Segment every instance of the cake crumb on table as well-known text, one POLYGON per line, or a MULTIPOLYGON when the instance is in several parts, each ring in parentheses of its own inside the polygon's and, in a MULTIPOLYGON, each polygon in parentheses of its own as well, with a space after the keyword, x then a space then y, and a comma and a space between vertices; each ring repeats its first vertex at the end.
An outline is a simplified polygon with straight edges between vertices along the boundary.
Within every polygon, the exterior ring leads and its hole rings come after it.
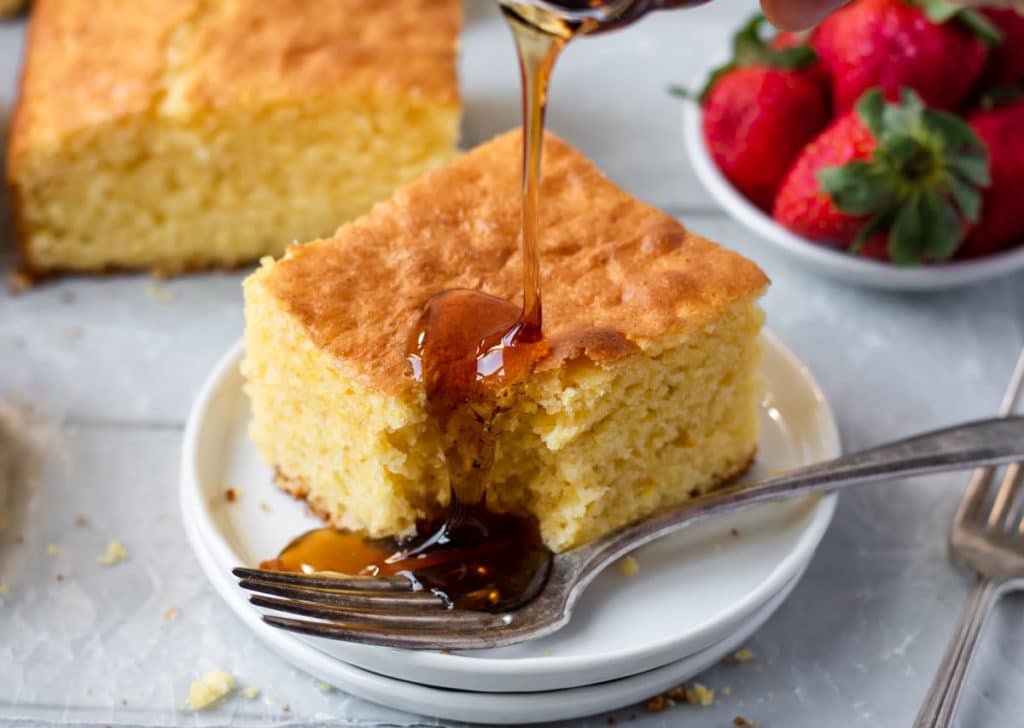
POLYGON ((244 688, 243 693, 244 697, 250 700, 256 699, 260 695, 261 691, 260 688, 254 686, 251 686, 244 688))
POLYGON ((193 710, 204 710, 212 707, 218 703, 235 688, 235 681, 232 675, 221 669, 216 669, 206 673, 199 681, 192 682, 186 700, 186 706, 193 710))
POLYGON ((649 712, 661 712, 667 709, 671 705, 665 695, 657 695, 647 700, 646 707, 649 712))
POLYGON ((668 698, 676 702, 687 702, 687 696, 685 687, 681 686, 670 688, 667 693, 668 698))
POLYGON ((706 707, 713 705, 715 701, 715 691, 700 683, 695 682, 692 686, 686 689, 686 702, 695 705, 706 707))
POLYGON ((632 556, 627 556, 619 562, 619 568, 622 574, 628 577, 635 575, 639 570, 639 565, 636 559, 632 556))
POLYGON ((163 614, 163 618, 166 620, 173 620, 178 616, 179 612, 178 608, 174 607, 170 607, 163 614))
POLYGON ((286 713, 290 713, 291 712, 291 708, 290 704, 286 704, 282 709, 282 711, 286 713))
POLYGON ((123 543, 117 540, 112 540, 107 544, 106 551, 102 554, 96 557, 97 563, 108 566, 114 565, 128 559, 129 553, 123 543))
POLYGON ((733 725, 739 728, 756 728, 757 724, 741 716, 736 716, 733 721, 733 725))
POLYGON ((261 502, 260 505, 261 510, 267 513, 271 513, 271 507, 265 502, 261 502))

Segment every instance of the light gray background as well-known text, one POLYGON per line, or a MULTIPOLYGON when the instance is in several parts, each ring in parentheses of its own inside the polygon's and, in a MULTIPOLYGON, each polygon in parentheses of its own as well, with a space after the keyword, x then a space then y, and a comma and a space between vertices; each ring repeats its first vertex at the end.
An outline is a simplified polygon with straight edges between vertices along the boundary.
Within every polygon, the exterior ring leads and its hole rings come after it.
MULTIPOLYGON (((207 586, 184 540, 176 500, 179 449, 187 408, 211 366, 243 329, 238 273, 191 276, 156 285, 144 276, 67 280, 13 298, 0 292, 0 401, 28 403, 35 412, 33 431, 49 452, 37 487, 20 487, 13 495, 15 524, 0 533, 0 578, 11 591, 0 599, 0 720, 130 724, 303 724, 332 720, 341 725, 421 725, 435 722, 385 710, 337 692, 327 693, 259 645, 207 586), (211 667, 223 667, 265 692, 261 700, 232 699, 215 712, 195 716, 178 712, 190 680, 211 667), (94 561, 111 537, 125 540, 132 560, 108 571, 94 561), (166 623, 160 615, 170 606, 181 609, 178 619, 166 623), (91 519, 87 528, 72 527, 78 514, 91 519), (59 544, 56 559, 46 555, 47 543, 59 544)), ((675 214, 696 231, 754 257, 775 281, 766 303, 771 327, 811 366, 835 407, 847 450, 921 430, 993 413, 1024 337, 1024 274, 1008 277, 965 290, 929 295, 902 295, 858 289, 808 275, 723 215, 700 189, 681 150, 679 102, 664 93, 670 83, 689 82, 699 62, 722 47, 730 30, 755 7, 746 0, 723 0, 701 9, 649 19, 631 30, 571 46, 557 71, 549 126, 588 154, 623 188, 675 214)), ((867 488, 843 497, 837 517, 802 584, 750 644, 758 658, 742 666, 718 666, 700 679, 711 687, 731 686, 733 694, 710 708, 681 707, 653 716, 640 707, 617 712, 617 720, 652 726, 727 726, 740 713, 767 728, 909 726, 963 603, 968 581, 946 562, 944 535, 966 478, 950 476, 867 488)), ((512 48, 489 0, 471 0, 461 68, 466 109, 464 143, 468 147, 518 123, 518 90, 512 48)), ((967 688, 960 726, 1024 725, 1022 601, 1012 600, 997 614, 967 688)), ((0 119, 13 102, 23 26, 0 25, 0 119)), ((14 258, 4 245, 0 266, 8 269, 14 258)), ((606 715, 580 725, 606 725, 606 715)))

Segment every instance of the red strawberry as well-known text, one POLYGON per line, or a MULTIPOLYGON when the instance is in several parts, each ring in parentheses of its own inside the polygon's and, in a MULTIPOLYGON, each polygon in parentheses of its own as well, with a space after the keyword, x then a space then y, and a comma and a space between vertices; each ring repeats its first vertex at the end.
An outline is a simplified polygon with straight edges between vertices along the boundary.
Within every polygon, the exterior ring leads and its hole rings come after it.
POLYGON ((857 114, 851 112, 839 118, 807 146, 796 160, 783 182, 775 199, 773 214, 777 221, 798 235, 817 241, 845 248, 852 244, 863 225, 863 218, 842 213, 835 205, 830 194, 821 188, 817 175, 820 169, 843 165, 855 160, 867 160, 871 158, 877 145, 876 140, 857 114))
POLYGON ((986 73, 986 79, 990 84, 1002 84, 1024 82, 1024 14, 1012 8, 985 8, 980 11, 1003 35, 1002 43, 994 47, 991 52, 986 73))
POLYGON ((1021 207, 1024 202, 1024 136, 1020 133, 1024 126, 1024 100, 1009 105, 974 113, 967 120, 989 151, 991 174, 991 186, 982 195, 981 220, 971 231, 960 253, 964 258, 989 254, 1024 241, 1024 217, 1021 207))
POLYGON ((866 90, 880 85, 888 99, 895 99, 901 88, 908 87, 916 91, 929 106, 954 109, 967 95, 982 72, 986 56, 986 44, 977 34, 984 34, 990 42, 998 42, 999 34, 979 14, 951 8, 945 0, 859 0, 840 9, 822 23, 813 34, 812 44, 832 78, 833 100, 836 113, 846 113, 866 90))
POLYGON ((795 156, 828 122, 829 115, 824 91, 818 83, 797 71, 816 61, 814 51, 807 47, 772 49, 761 39, 760 30, 765 18, 757 16, 734 37, 734 61, 714 73, 701 98, 703 105, 703 131, 711 156, 726 177, 749 199, 764 210, 770 209, 778 185, 795 156))
POLYGON ((986 150, 967 124, 954 115, 925 107, 915 93, 905 89, 899 104, 886 103, 880 88, 865 93, 854 110, 839 118, 806 148, 793 164, 776 197, 773 215, 778 222, 803 237, 877 258, 888 257, 898 264, 911 265, 949 259, 959 247, 969 222, 977 220, 980 203, 979 188, 989 182, 986 150))

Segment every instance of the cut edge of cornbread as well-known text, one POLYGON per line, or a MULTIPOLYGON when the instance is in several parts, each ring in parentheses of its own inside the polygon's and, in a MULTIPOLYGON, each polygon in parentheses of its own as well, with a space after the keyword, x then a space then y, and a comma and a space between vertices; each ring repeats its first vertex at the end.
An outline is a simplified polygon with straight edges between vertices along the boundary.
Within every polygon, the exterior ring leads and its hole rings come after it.
MULTIPOLYGON (((488 505, 496 510, 532 513, 537 518, 545 543, 556 552, 585 543, 619 526, 708 491, 742 474, 751 465, 757 449, 757 403, 761 394, 759 332, 764 321, 757 290, 694 329, 636 341, 638 352, 607 364, 578 359, 556 369, 533 374, 515 410, 502 419, 488 505)), ((253 412, 251 434, 265 460, 276 469, 279 483, 332 525, 378 537, 413 533, 418 518, 437 516, 450 498, 439 436, 426 416, 422 391, 411 387, 387 393, 362 381, 358 372, 317 346, 305 328, 264 286, 276 263, 265 259, 262 267, 245 282, 246 352, 243 368, 253 412)))
POLYGON ((207 268, 233 268, 268 254, 281 255, 288 244, 321 237, 361 215, 400 186, 455 156, 460 114, 459 106, 437 106, 409 100, 366 97, 345 99, 323 98, 261 107, 206 111, 186 118, 138 116, 72 134, 57 148, 24 151, 9 162, 15 234, 28 273, 93 272, 146 268, 169 275, 207 268))
POLYGON ((331 234, 341 223, 359 216, 403 184, 455 155, 461 111, 455 70, 462 3, 425 0, 393 9, 342 1, 325 8, 295 4, 242 4, 213 0, 191 0, 126 8, 111 0, 84 5, 73 0, 39 0, 34 9, 7 153, 6 184, 11 202, 14 235, 25 275, 36 279, 59 273, 149 269, 166 275, 207 268, 233 268, 268 254, 280 255, 287 244, 331 234))

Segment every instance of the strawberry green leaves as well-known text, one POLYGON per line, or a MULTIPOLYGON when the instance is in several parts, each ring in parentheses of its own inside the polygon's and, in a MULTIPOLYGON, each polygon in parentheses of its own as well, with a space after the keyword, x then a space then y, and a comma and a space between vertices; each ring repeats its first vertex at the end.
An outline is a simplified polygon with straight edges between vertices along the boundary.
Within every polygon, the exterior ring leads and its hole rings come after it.
POLYGON ((871 159, 854 161, 840 166, 821 169, 817 176, 822 189, 830 195, 837 209, 847 214, 867 218, 854 243, 855 249, 888 229, 890 258, 899 265, 917 265, 927 261, 945 261, 953 256, 963 239, 969 223, 978 222, 981 204, 981 189, 990 183, 988 151, 968 124, 954 115, 926 107, 913 91, 904 88, 899 103, 887 103, 880 89, 871 89, 857 102, 856 113, 878 142, 871 159))
MULTIPOLYGON (((763 36, 763 29, 766 22, 766 17, 757 13, 734 36, 732 42, 732 56, 729 62, 713 71, 698 98, 703 103, 716 82, 733 70, 744 67, 759 66, 789 70, 799 70, 817 62, 817 53, 810 46, 794 46, 776 49, 766 42, 763 36)), ((673 88, 672 93, 680 96, 680 89, 673 88)))

